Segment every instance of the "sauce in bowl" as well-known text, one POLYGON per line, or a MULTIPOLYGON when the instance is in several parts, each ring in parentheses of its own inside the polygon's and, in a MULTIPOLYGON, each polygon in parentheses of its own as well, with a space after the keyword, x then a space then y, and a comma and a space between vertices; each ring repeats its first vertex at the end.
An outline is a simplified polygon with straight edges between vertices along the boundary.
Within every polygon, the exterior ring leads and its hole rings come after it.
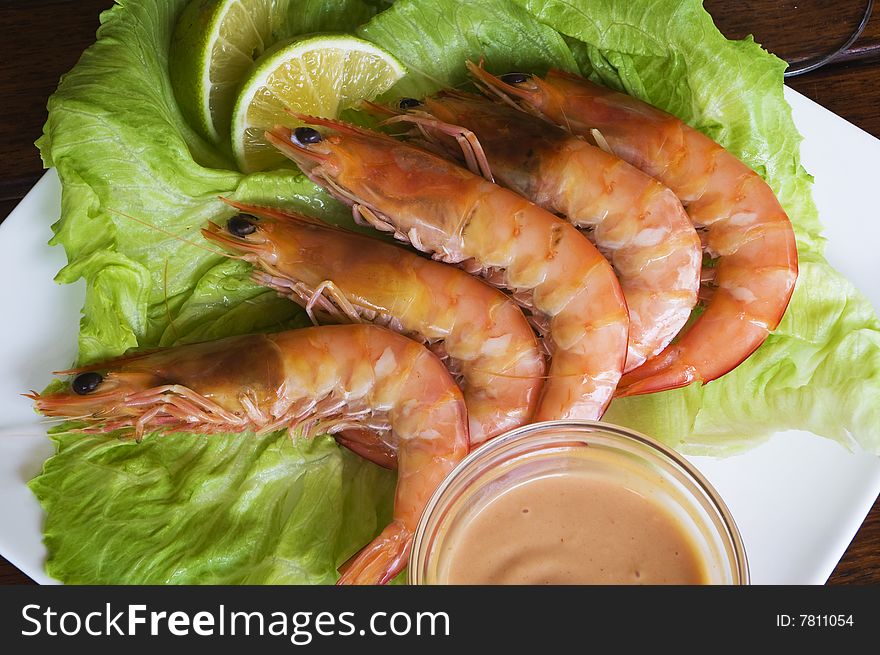
POLYGON ((609 424, 583 421, 555 421, 518 428, 476 449, 449 476, 431 498, 416 532, 409 568, 410 583, 424 584, 748 584, 748 571, 741 539, 728 511, 716 493, 692 466, 674 452, 644 436, 609 424))
POLYGON ((449 561, 446 583, 455 584, 700 584, 706 583, 705 564, 694 542, 674 516, 661 505, 635 491, 615 483, 575 474, 542 477, 513 487, 488 503, 468 523, 454 542, 446 544, 449 561))

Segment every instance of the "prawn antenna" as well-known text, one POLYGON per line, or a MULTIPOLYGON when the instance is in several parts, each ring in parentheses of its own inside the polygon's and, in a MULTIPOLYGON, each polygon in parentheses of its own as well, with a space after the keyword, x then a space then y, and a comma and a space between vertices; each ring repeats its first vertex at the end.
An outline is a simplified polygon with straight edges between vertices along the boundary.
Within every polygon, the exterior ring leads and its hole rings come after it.
POLYGON ((170 231, 160 227, 121 211, 108 207, 107 211, 135 222, 178 241, 186 244, 225 258, 238 259, 243 259, 242 257, 230 254, 222 251, 216 250, 208 246, 187 239, 170 231))
POLYGON ((403 61, 404 64, 408 70, 412 70, 422 77, 436 84, 438 88, 445 88, 449 86, 448 81, 442 80, 435 76, 419 68, 408 61, 403 61))
POLYGON ((175 342, 180 340, 180 336, 175 325, 173 316, 172 315, 168 299, 168 269, 169 261, 167 257, 165 259, 163 275, 163 298, 166 316, 170 327, 174 335, 175 342))

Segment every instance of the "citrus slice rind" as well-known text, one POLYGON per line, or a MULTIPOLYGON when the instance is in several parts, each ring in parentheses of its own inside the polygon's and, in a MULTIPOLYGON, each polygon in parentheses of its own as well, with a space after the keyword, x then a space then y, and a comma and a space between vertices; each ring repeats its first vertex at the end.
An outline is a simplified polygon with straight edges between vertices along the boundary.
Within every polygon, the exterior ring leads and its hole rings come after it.
POLYGON ((169 59, 169 70, 176 97, 184 115, 193 127, 205 137, 216 144, 228 139, 231 114, 241 81, 250 71, 255 61, 276 39, 280 21, 278 0, 193 0, 184 10, 179 19, 172 40, 169 59))
POLYGON ((405 69, 393 56, 372 43, 347 35, 317 35, 277 45, 269 50, 256 64, 252 73, 242 85, 232 113, 231 135, 232 149, 239 167, 245 173, 276 167, 288 161, 266 142, 263 135, 266 130, 279 124, 293 127, 298 123, 286 110, 318 116, 334 118, 363 99, 371 99, 387 90, 405 74, 405 69))

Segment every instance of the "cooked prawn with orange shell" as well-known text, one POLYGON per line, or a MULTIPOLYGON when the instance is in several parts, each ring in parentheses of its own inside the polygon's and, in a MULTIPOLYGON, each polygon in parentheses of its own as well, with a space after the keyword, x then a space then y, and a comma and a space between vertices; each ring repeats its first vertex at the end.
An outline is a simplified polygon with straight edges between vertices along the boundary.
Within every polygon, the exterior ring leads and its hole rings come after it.
POLYGON ((603 87, 568 73, 550 71, 545 78, 521 73, 504 74, 488 85, 496 95, 571 131, 596 141, 609 151, 659 180, 680 198, 694 225, 704 231, 706 251, 716 259, 711 297, 701 315, 677 341, 621 380, 619 395, 636 395, 684 386, 695 381, 709 382, 734 368, 758 348, 781 321, 795 286, 798 270, 796 243, 791 223, 769 185, 758 174, 717 143, 674 116, 633 97, 603 87))
POLYGON ((499 290, 457 268, 438 263, 391 244, 331 226, 311 218, 277 209, 227 201, 243 213, 230 218, 224 227, 212 223, 201 232, 209 240, 239 254, 256 267, 251 278, 304 306, 316 323, 318 318, 335 322, 367 322, 379 324, 427 343, 433 351, 442 355, 462 387, 468 410, 471 444, 478 443, 528 422, 534 413, 546 369, 536 336, 520 308, 499 290))
POLYGON ((459 263, 511 292, 530 308, 546 335, 552 358, 535 419, 577 418, 598 419, 607 407, 622 372, 627 349, 628 317, 621 290, 610 264, 577 229, 511 191, 498 186, 434 153, 400 142, 388 136, 337 121, 299 115, 298 120, 326 129, 326 136, 312 127, 276 128, 266 133, 267 139, 298 164, 310 178, 353 206, 355 216, 381 230, 385 230, 448 263, 459 263))
MULTIPOLYGON (((535 116, 473 94, 445 91, 422 100, 404 99, 398 106, 407 113, 385 122, 414 122, 426 138, 457 158, 475 162, 478 170, 490 172, 495 180, 581 228, 614 265, 629 311, 630 323, 626 371, 635 368, 665 348, 686 323, 696 303, 702 264, 701 241, 677 197, 668 188, 619 158, 535 116), (463 139, 458 130, 470 132, 463 139)), ((477 67, 471 68, 482 84, 491 84, 493 78, 477 67)))
POLYGON ((343 325, 309 328, 274 334, 248 335, 137 354, 65 372, 74 376, 65 389, 47 394, 31 393, 37 409, 47 416, 72 417, 85 423, 84 431, 99 432, 125 429, 138 437, 148 431, 181 431, 208 433, 295 429, 309 435, 370 427, 376 452, 393 451, 399 464, 392 522, 352 560, 339 582, 343 584, 375 584, 387 582, 405 567, 413 534, 422 511, 433 491, 468 451, 467 416, 462 394, 440 360, 422 345, 386 329, 371 325, 343 325))

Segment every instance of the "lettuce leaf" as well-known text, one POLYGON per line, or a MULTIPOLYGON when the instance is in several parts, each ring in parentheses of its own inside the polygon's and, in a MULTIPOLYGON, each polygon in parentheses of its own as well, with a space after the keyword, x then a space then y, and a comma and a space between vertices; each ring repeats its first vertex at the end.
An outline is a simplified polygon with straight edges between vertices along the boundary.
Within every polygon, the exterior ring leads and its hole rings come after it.
POLYGON ((726 455, 742 450, 778 431, 798 428, 836 440, 851 449, 859 448, 880 454, 880 322, 869 302, 846 280, 824 262, 802 261, 795 296, 780 326, 748 360, 718 380, 701 387, 697 385, 664 393, 616 400, 604 418, 656 436, 677 449, 697 454, 726 455))
POLYGON ((715 27, 710 15, 694 0, 655 0, 649 5, 608 0, 515 0, 541 21, 569 38, 569 43, 577 43, 576 54, 582 73, 595 81, 640 98, 671 113, 707 134, 761 174, 769 183, 792 218, 801 252, 820 252, 822 243, 818 216, 810 194, 811 178, 800 165, 799 150, 801 138, 792 121, 790 108, 782 95, 785 62, 763 50, 751 37, 738 41, 727 40, 715 27))
MULTIPOLYGON (((64 245, 70 264, 57 275, 60 283, 86 279, 86 306, 80 326, 79 364, 114 357, 135 346, 171 345, 167 332, 203 276, 216 268, 222 258, 197 232, 209 220, 221 221, 236 213, 219 199, 219 195, 247 201, 269 201, 350 224, 350 212, 294 169, 246 176, 239 174, 223 152, 206 143, 186 123, 176 103, 169 79, 167 53, 178 13, 186 3, 182 0, 131 0, 103 13, 97 42, 85 52, 75 68, 65 76, 49 103, 49 117, 39 144, 45 166, 56 166, 63 185, 62 214, 55 227, 54 243, 64 245)), ((252 286, 243 267, 237 268, 235 284, 253 288, 239 297, 227 295, 216 287, 215 299, 229 309, 266 291, 252 286)), ((217 334, 278 328, 277 310, 261 321, 258 314, 243 323, 231 323, 217 334)), ((312 19, 327 22, 328 17, 320 13, 312 19)), ((291 318, 300 313, 291 307, 291 318)))
MULTIPOLYGON (((242 177, 225 157, 189 128, 176 105, 167 70, 168 44, 184 0, 127 0, 102 15, 97 43, 88 49, 49 101, 49 117, 39 144, 45 165, 56 167, 62 182, 62 213, 52 242, 64 246, 69 263, 56 277, 63 284, 85 278, 87 291, 80 328, 78 364, 114 357, 133 347, 163 346, 303 325, 308 320, 297 306, 248 281, 249 267, 219 254, 197 231, 209 220, 222 221, 235 213, 218 196, 253 202, 270 202, 351 226, 351 212, 292 168, 242 177)), ((282 435, 203 438, 179 433, 133 445, 106 436, 57 435, 58 451, 31 485, 47 514, 48 573, 65 582, 251 582, 333 582, 338 566, 385 525, 375 517, 388 515, 393 477, 322 438, 292 443, 282 435), (191 470, 173 465, 177 458, 193 463, 191 470), (211 532, 211 543, 200 541, 202 532, 211 532)), ((319 11, 311 18, 327 20, 319 11)))
POLYGON ((481 61, 490 71, 503 72, 515 67, 543 73, 553 67, 577 72, 577 64, 565 41, 555 30, 536 22, 533 17, 510 0, 495 0, 477 3, 466 0, 410 1, 398 2, 357 30, 358 35, 379 45, 393 54, 407 67, 408 73, 392 90, 394 97, 407 96, 419 97, 445 87, 458 86, 467 81, 466 60, 481 61))
POLYGON ((386 6, 383 0, 283 0, 283 4, 289 5, 283 12, 286 14, 283 27, 284 33, 294 36, 308 33, 350 30, 365 22, 386 6))
POLYGON ((50 554, 47 573, 68 583, 107 584, 275 584, 334 583, 336 569, 391 520, 388 510, 394 489, 394 475, 362 460, 326 437, 292 441, 284 432, 261 436, 251 434, 201 436, 186 434, 145 437, 141 444, 93 435, 57 435, 57 454, 46 462, 43 473, 29 484, 47 512, 44 539, 50 554))
POLYGON ((779 430, 800 428, 837 440, 846 445, 880 453, 880 324, 868 300, 836 273, 822 256, 824 246, 818 214, 810 193, 812 178, 799 163, 800 138, 783 95, 784 62, 762 50, 751 38, 740 41, 725 40, 699 3, 686 0, 657 0, 647 12, 641 4, 606 0, 516 0, 541 21, 567 36, 584 75, 669 111, 722 144, 767 179, 792 221, 798 242, 800 274, 793 298, 780 326, 764 345, 734 371, 711 383, 649 396, 615 400, 604 419, 637 428, 687 452, 720 455, 738 451, 779 430))
MULTIPOLYGON (((588 0, 400 0, 355 31, 394 53, 411 71, 393 93, 416 96, 443 86, 465 84, 464 59, 484 59, 491 71, 563 69, 577 71, 669 110, 719 141, 767 178, 794 221, 801 258, 801 277, 780 329, 742 366, 712 384, 614 402, 606 418, 647 432, 682 450, 726 455, 778 429, 797 427, 880 453, 880 324, 869 303, 823 260, 821 230, 810 194, 811 177, 800 167, 798 135, 781 92, 784 64, 750 40, 732 42, 722 38, 697 0, 656 0, 649 4, 588 0)), ((205 220, 221 221, 233 213, 217 196, 277 203, 351 227, 349 211, 291 168, 243 177, 221 153, 187 126, 173 98, 167 71, 168 42, 185 0, 121 0, 103 16, 99 37, 51 97, 49 118, 39 144, 46 166, 56 166, 63 184, 62 213, 53 242, 64 246, 70 263, 58 274, 58 282, 86 279, 87 293, 80 330, 80 363, 99 360, 128 350, 303 325, 303 312, 247 280, 247 266, 219 255, 197 235, 205 220)), ((324 439, 291 441, 279 434, 206 437, 183 434, 147 438, 139 445, 107 437, 55 434, 57 451, 31 486, 47 512, 46 531, 50 574, 68 583, 173 582, 333 582, 336 567, 379 529, 387 519, 394 478, 324 439)), ((350 28, 373 15, 380 2, 347 0, 326 4, 313 0, 299 4, 303 23, 326 29, 350 28)))

